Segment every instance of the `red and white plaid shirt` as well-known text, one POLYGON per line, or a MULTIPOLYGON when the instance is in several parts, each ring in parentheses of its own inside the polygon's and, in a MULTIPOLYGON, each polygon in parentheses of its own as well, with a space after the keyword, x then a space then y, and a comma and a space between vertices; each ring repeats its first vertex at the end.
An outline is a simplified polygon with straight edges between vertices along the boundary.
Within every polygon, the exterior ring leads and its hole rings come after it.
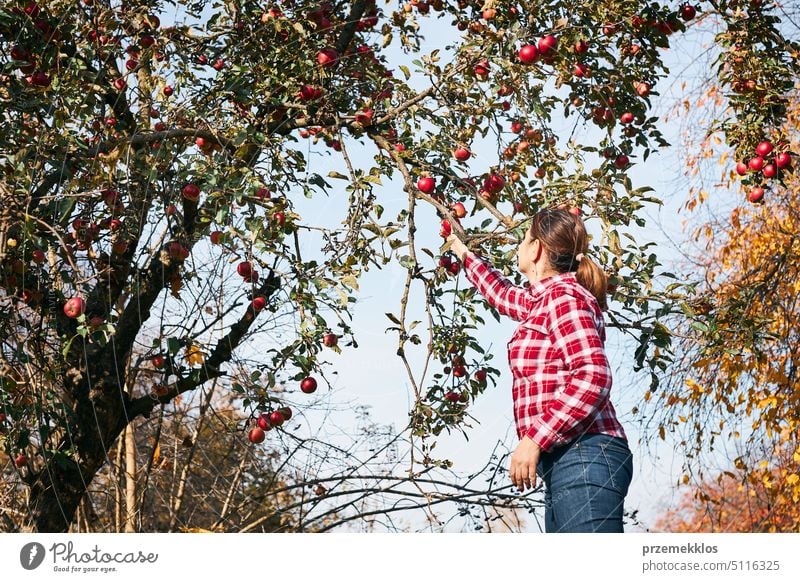
POLYGON ((483 258, 468 252, 463 263, 466 277, 498 312, 521 322, 508 344, 508 358, 513 378, 512 392, 517 433, 520 439, 527 435, 545 452, 566 444, 585 433, 602 433, 627 439, 609 398, 612 374, 604 349, 605 333, 603 316, 594 296, 578 282, 574 272, 554 275, 525 287, 515 286, 483 258))

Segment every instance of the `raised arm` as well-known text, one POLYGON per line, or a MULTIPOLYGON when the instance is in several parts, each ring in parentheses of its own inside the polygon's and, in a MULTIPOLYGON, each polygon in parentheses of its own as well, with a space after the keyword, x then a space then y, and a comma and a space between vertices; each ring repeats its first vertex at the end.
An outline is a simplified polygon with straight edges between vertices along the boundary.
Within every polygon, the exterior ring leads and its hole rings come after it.
POLYGON ((524 320, 529 314, 532 307, 532 301, 529 294, 525 288, 513 284, 498 270, 493 267, 482 257, 468 250, 464 255, 462 261, 466 277, 486 299, 500 314, 508 316, 518 321, 524 320))
POLYGON ((566 443, 579 436, 592 421, 598 411, 608 399, 612 381, 611 369, 604 350, 601 336, 595 323, 592 310, 586 302, 571 295, 561 292, 557 295, 549 298, 548 319, 554 346, 563 359, 570 374, 568 383, 542 414, 534 419, 526 434, 545 451, 566 443))

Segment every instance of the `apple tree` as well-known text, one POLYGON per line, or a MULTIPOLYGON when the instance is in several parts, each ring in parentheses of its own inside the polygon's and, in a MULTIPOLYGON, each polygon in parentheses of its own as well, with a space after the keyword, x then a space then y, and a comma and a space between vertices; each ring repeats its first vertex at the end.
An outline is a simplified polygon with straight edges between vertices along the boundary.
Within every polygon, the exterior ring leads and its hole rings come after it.
MULTIPOLYGON (((434 215, 444 236, 453 229, 509 273, 527 218, 539 208, 564 203, 583 212, 596 232, 592 253, 610 272, 615 302, 608 319, 638 342, 637 366, 657 372, 670 357, 670 333, 660 320, 675 310, 676 287, 666 287, 652 243, 638 243, 628 231, 646 225, 641 209, 660 200, 647 185, 634 185, 626 171, 667 144, 649 108, 667 71, 661 55, 703 15, 713 13, 723 24, 720 78, 737 92, 724 122, 730 146, 751 149, 762 138, 747 119, 775 126, 797 68, 793 45, 775 30, 774 5, 761 1, 713 0, 700 5, 625 0, 497 2, 255 1, 83 0, 11 0, 0 6, 0 262, 0 369, 3 445, 29 495, 25 525, 43 532, 67 529, 85 492, 126 426, 215 379, 239 396, 251 422, 239 428, 255 442, 281 425, 288 395, 275 387, 290 384, 292 394, 309 394, 327 385, 321 351, 357 349, 348 320, 361 275, 394 261, 407 271, 402 297, 386 309, 414 395, 407 433, 426 442, 444 430, 463 429, 470 405, 499 375, 473 333, 482 322, 474 290, 454 288, 460 265, 418 226, 434 215), (299 211, 300 200, 331 197, 341 218, 339 229, 316 225, 299 211), (733 87, 757 50, 770 55, 770 74, 733 87), (143 391, 127 381, 135 366, 158 370, 161 379, 143 391), (389 183, 401 186, 408 202, 394 216, 385 216, 389 183), (408 357, 419 350, 437 369, 430 379, 414 372, 408 357), (408 321, 411 296, 424 298, 428 325, 408 321), (275 332, 281 322, 291 322, 289 338, 275 332), (320 249, 311 256, 300 251, 310 241, 320 249), (429 52, 425 40, 446 38, 429 52), (257 344, 260 358, 245 356, 257 344)), ((418 463, 436 464, 426 443, 418 463)))

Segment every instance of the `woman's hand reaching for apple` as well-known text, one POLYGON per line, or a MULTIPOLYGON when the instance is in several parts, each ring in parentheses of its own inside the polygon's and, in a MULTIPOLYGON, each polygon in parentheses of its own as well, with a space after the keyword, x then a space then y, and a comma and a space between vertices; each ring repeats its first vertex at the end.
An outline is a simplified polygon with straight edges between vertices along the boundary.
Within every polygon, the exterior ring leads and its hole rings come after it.
POLYGON ((464 243, 453 233, 451 233, 446 240, 452 243, 450 248, 462 264, 465 260, 466 254, 470 252, 464 243))

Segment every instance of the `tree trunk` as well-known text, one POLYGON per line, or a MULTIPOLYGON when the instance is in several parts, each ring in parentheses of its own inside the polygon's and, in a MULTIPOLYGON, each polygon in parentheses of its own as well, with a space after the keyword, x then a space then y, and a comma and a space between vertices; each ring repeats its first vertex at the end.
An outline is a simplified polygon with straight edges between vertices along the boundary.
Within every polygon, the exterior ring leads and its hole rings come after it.
POLYGON ((84 393, 76 402, 74 421, 54 452, 48 454, 47 464, 29 477, 30 488, 29 515, 25 528, 30 531, 59 533, 66 532, 75 518, 77 509, 95 475, 108 460, 108 453, 126 425, 123 402, 117 395, 95 389, 84 393))
POLYGON ((125 461, 126 506, 125 533, 132 533, 136 532, 135 522, 138 511, 136 500, 136 446, 134 429, 132 423, 126 427, 125 434, 125 461))

